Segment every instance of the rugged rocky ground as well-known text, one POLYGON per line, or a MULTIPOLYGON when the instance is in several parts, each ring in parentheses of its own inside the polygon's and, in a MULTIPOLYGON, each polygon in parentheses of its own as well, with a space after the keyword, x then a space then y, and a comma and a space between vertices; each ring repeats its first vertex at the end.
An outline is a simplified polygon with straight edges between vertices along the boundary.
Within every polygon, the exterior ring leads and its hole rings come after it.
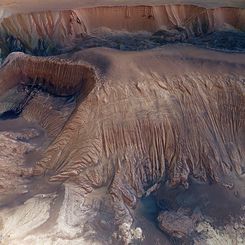
POLYGON ((176 5, 84 7, 61 10, 27 13, 11 11, 6 17, 6 11, 0 21, 0 41, 2 53, 2 64, 0 70, 0 241, 4 244, 212 244, 244 244, 245 230, 245 184, 244 120, 245 42, 245 13, 243 8, 208 8, 201 6, 176 5))

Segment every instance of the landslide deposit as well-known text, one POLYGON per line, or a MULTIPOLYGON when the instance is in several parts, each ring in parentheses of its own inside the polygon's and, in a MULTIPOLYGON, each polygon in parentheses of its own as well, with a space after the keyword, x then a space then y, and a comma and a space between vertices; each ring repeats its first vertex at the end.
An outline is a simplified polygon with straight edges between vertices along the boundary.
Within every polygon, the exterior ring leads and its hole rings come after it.
POLYGON ((0 42, 2 61, 0 68, 0 244, 7 244, 157 244, 244 244, 245 230, 245 76, 245 9, 232 7, 212 8, 189 5, 158 5, 148 6, 138 5, 118 6, 76 7, 70 10, 53 10, 40 12, 14 13, 0 18, 0 42))

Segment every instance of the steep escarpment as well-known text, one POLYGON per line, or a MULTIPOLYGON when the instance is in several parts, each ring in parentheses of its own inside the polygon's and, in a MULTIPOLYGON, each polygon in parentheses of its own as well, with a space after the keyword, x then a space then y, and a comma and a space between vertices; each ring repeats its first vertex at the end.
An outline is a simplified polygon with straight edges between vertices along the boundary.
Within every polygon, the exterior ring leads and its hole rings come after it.
POLYGON ((53 11, 18 14, 0 19, 0 36, 1 52, 5 55, 12 51, 22 51, 31 53, 37 55, 46 55, 64 52, 64 47, 66 50, 73 48, 87 36, 98 34, 98 30, 103 33, 103 27, 114 31, 126 31, 130 32, 147 31, 153 33, 159 30, 176 30, 184 35, 184 39, 197 36, 224 29, 235 29, 240 31, 244 31, 245 19, 245 14, 244 9, 234 8, 222 8, 210 9, 189 5, 164 5, 160 6, 124 6, 96 7, 66 10, 64 11, 53 11))
POLYGON ((6 60, 1 69, 2 75, 0 80, 1 88, 1 93, 21 82, 26 85, 38 86, 45 90, 58 96, 68 96, 80 92, 85 96, 92 89, 95 84, 96 80, 96 75, 94 70, 90 67, 84 63, 83 64, 64 61, 65 60, 51 58, 47 59, 39 58, 37 59, 33 57, 25 55, 21 53, 15 53, 9 56, 6 60))
POLYGON ((97 76, 94 69, 87 64, 78 62, 70 62, 66 60, 50 58, 48 59, 36 58, 20 53, 12 53, 6 60, 1 69, 1 74, 0 84, 1 88, 0 93, 2 96, 0 100, 0 119, 17 118, 20 114, 28 121, 36 122, 47 131, 49 137, 52 139, 59 133, 78 102, 84 99, 95 86, 97 80, 97 76))
MULTIPOLYGON (((210 185, 218 185, 240 198, 241 206, 245 196, 245 191, 241 184, 244 177, 244 115, 244 92, 244 54, 228 54, 177 45, 146 52, 121 52, 109 49, 90 49, 56 58, 40 58, 17 54, 9 56, 0 71, 1 83, 4 92, 21 82, 21 77, 42 77, 41 83, 49 94, 70 95, 76 93, 82 96, 77 100, 76 107, 54 139, 45 150, 42 158, 32 167, 19 169, 23 177, 36 178, 48 177, 51 182, 65 183, 65 194, 56 225, 52 229, 53 234, 68 234, 75 238, 83 232, 96 231, 97 218, 101 218, 101 207, 115 219, 119 229, 118 236, 108 233, 111 237, 121 239, 128 243, 132 240, 142 238, 142 230, 136 227, 136 216, 134 210, 143 197, 149 195, 161 185, 171 189, 181 187, 185 189, 192 188, 193 182, 206 183, 210 185), (82 83, 94 85, 87 90, 83 97, 82 83), (94 83, 89 82, 96 72, 97 78, 94 83), (63 69, 58 70, 60 64, 64 65, 63 69), (23 63, 28 65, 19 66, 23 63)), ((160 227, 171 234, 171 225, 164 223, 162 217, 175 217, 171 212, 159 215, 160 227)), ((192 225, 187 215, 183 214, 183 220, 192 225)), ((28 84, 35 84, 35 79, 29 79, 28 84)))

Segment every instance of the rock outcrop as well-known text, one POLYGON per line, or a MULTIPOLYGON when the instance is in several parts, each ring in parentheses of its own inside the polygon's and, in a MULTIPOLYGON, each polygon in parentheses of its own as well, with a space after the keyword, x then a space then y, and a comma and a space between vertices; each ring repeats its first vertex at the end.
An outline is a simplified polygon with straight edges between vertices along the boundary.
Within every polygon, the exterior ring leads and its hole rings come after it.
POLYGON ((191 214, 193 215, 188 214, 188 211, 184 210, 178 210, 177 212, 165 211, 160 213, 158 217, 159 227, 168 234, 173 237, 176 238, 184 239, 188 241, 188 238, 192 237, 196 231, 197 223, 200 222, 200 217, 197 216, 199 215, 191 214))

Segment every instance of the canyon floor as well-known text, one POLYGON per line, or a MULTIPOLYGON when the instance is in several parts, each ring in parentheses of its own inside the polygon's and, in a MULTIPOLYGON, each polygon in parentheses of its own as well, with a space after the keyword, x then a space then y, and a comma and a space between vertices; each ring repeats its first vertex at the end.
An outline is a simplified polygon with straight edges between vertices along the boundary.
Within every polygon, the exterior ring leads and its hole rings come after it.
POLYGON ((245 32, 245 5, 243 1, 168 1, 154 0, 115 1, 49 0, 44 1, 16 0, 3 0, 0 4, 0 226, 0 243, 5 245, 48 244, 52 245, 69 244, 103 245, 112 244, 173 245, 185 244, 204 245, 243 245, 245 241, 245 32))

